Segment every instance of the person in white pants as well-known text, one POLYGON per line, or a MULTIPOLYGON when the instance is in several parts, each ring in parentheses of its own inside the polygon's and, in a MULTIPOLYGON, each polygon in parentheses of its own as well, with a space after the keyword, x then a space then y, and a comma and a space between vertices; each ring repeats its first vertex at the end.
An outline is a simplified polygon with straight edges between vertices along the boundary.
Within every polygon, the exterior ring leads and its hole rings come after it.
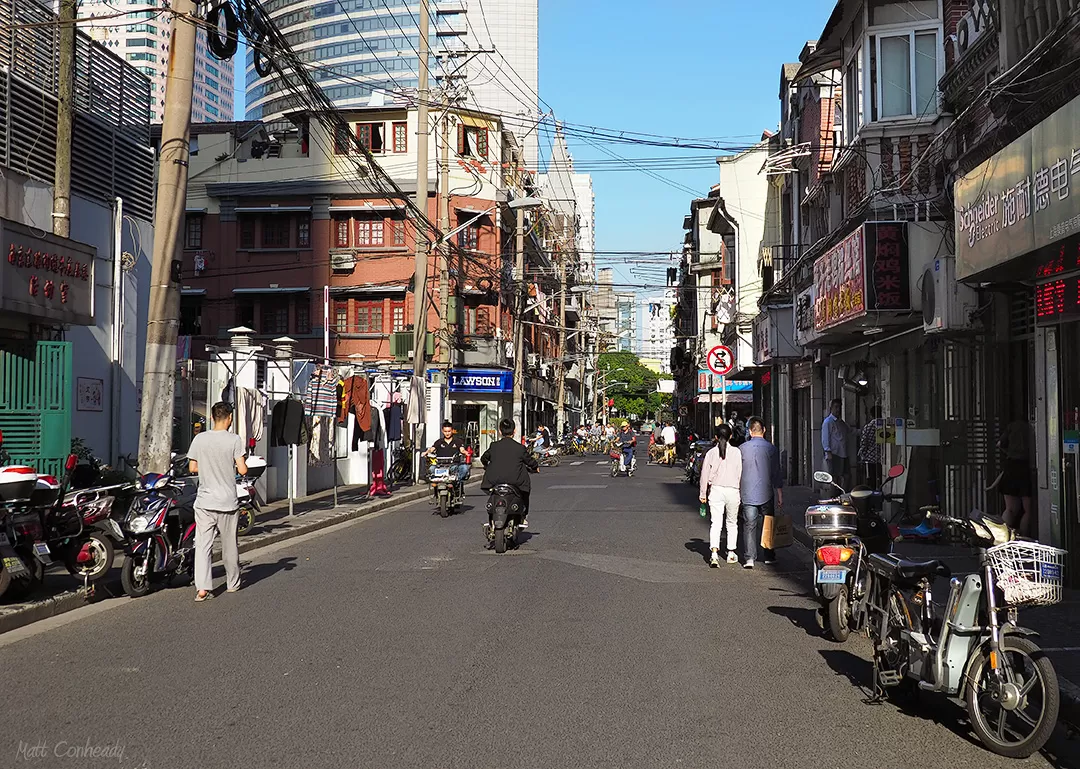
POLYGON ((716 429, 717 444, 707 452, 703 462, 700 479, 700 502, 709 504, 711 516, 710 537, 710 567, 715 568, 720 565, 719 549, 722 530, 726 527, 727 563, 734 564, 738 562, 736 553, 742 467, 741 453, 737 447, 728 444, 732 434, 729 425, 723 424, 716 429))

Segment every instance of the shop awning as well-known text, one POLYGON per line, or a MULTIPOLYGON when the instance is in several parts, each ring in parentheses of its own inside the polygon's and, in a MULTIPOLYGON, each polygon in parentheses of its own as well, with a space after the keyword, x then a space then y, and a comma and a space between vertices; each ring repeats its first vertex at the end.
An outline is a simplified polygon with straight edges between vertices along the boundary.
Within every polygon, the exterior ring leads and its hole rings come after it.
POLYGON ((207 290, 203 288, 188 288, 186 287, 181 289, 181 296, 204 296, 207 294, 207 290))
POLYGON ((331 287, 329 292, 333 295, 354 294, 403 294, 408 290, 408 286, 403 285, 353 286, 345 286, 331 287))

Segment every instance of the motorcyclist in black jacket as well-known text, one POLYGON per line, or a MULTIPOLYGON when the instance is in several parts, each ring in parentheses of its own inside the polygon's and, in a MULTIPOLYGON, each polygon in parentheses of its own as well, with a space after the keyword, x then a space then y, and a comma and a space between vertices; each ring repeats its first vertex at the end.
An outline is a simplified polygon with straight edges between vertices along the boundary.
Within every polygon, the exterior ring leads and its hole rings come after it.
POLYGON ((498 425, 502 438, 491 445, 480 458, 485 468, 485 472, 481 487, 485 492, 500 484, 507 484, 516 488, 522 497, 524 511, 521 528, 526 528, 531 490, 531 480, 528 474, 538 472, 538 464, 534 456, 521 443, 514 439, 515 423, 509 419, 502 419, 498 425))

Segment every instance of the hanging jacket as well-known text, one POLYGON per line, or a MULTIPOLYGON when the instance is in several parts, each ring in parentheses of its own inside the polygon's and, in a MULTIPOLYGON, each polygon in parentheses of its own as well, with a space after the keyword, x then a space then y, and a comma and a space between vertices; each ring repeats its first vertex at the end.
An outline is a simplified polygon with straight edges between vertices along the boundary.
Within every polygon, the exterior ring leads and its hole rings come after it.
POLYGON ((270 440, 271 446, 306 445, 310 440, 310 432, 305 415, 303 405, 300 401, 290 398, 276 403, 272 411, 270 440))
POLYGON ((344 397, 348 403, 348 409, 354 413, 361 429, 366 433, 372 429, 369 387, 367 378, 363 376, 355 376, 345 379, 343 386, 344 397))

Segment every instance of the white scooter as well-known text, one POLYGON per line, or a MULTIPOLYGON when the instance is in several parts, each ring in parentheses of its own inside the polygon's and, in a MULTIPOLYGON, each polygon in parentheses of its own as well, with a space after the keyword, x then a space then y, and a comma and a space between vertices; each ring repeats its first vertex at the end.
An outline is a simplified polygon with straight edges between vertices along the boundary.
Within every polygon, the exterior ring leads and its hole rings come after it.
POLYGON ((265 471, 267 464, 265 458, 257 456, 249 456, 246 461, 248 470, 247 476, 236 476, 236 491, 238 503, 238 514, 237 531, 238 535, 244 535, 250 532, 254 526, 256 515, 260 508, 255 486, 255 482, 265 471))

